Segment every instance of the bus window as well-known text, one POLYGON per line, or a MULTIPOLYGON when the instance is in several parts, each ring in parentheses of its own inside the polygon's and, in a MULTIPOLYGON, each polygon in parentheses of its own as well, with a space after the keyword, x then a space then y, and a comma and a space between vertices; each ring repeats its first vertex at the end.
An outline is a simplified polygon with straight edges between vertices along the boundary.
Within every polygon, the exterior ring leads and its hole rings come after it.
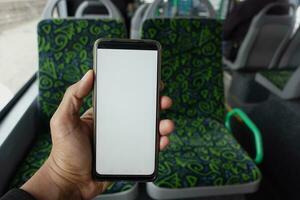
POLYGON ((13 1, 9 0, 1 0, 0 3, 0 112, 15 95, 20 89, 33 75, 37 70, 38 65, 37 42, 36 25, 40 18, 43 9, 46 3, 46 0, 17 0, 13 1))
POLYGON ((298 6, 296 12, 296 19, 295 28, 295 32, 297 30, 300 24, 300 6, 298 6))

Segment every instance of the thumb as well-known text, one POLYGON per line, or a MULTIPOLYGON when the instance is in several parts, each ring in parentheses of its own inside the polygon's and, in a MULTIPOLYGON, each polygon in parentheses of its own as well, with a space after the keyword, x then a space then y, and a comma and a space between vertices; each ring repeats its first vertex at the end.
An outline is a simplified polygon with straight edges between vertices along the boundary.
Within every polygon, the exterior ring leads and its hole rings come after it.
POLYGON ((79 119, 79 113, 83 100, 91 91, 93 87, 93 79, 94 75, 93 74, 93 70, 89 70, 83 77, 81 80, 76 83, 72 85, 67 89, 61 102, 54 116, 62 119, 66 119, 73 120, 74 118, 79 119))

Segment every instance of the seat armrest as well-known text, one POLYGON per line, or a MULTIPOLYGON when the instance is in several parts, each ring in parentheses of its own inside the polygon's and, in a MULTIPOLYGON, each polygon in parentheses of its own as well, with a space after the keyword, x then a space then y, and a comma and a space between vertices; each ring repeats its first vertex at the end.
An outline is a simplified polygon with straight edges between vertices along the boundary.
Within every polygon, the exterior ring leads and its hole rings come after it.
POLYGON ((263 158, 263 145, 261 133, 260 131, 254 123, 248 116, 247 114, 240 109, 236 108, 233 109, 227 113, 225 120, 225 125, 230 132, 232 132, 231 127, 231 118, 234 116, 236 116, 240 118, 246 125, 251 131, 253 133, 255 141, 256 155, 256 156, 254 160, 256 164, 260 164, 262 162, 263 158))
POLYGON ((235 64, 223 56, 222 61, 224 65, 231 69, 235 69, 235 64))

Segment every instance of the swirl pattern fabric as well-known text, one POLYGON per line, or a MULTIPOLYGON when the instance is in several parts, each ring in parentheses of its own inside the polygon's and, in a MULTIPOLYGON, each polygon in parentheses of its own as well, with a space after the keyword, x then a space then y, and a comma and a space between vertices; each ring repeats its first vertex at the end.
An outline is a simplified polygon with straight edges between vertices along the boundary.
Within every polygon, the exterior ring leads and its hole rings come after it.
MULTIPOLYGON (((38 100, 40 113, 45 124, 48 124, 50 119, 60 102, 67 87, 76 82, 84 75, 86 71, 92 68, 93 64, 93 45, 96 40, 100 38, 126 38, 125 24, 112 20, 74 19, 51 19, 41 21, 38 26, 39 64, 39 95, 38 100)), ((31 177, 42 165, 49 155, 52 145, 49 130, 39 134, 35 143, 18 170, 16 175, 9 187, 19 187, 31 177)), ((130 189, 136 183, 119 182, 114 184, 105 192, 108 194, 124 191, 130 189)), ((83 105, 82 112, 92 106, 92 99, 90 95, 85 101, 83 105)))
MULTIPOLYGON (((126 31, 123 23, 112 20, 70 20, 63 19, 65 20, 45 20, 40 22, 38 30, 39 40, 39 102, 41 111, 44 117, 48 119, 52 116, 62 98, 66 88, 80 79, 88 69, 92 68, 93 64, 93 45, 96 40, 100 38, 122 38, 126 37, 126 31)), ((83 111, 92 106, 92 98, 88 97, 82 108, 83 111)))
MULTIPOLYGON (((50 132, 48 131, 44 131, 39 134, 33 147, 22 164, 21 166, 18 170, 13 180, 10 184, 10 188, 20 187, 21 186, 39 169, 49 156, 51 149, 52 146, 50 132)), ((134 185, 134 183, 124 182, 116 182, 110 186, 104 194, 110 194, 128 190, 129 189, 131 189, 134 185)))
POLYGON ((183 188, 240 184, 252 182, 260 178, 260 173, 258 169, 251 159, 222 124, 225 116, 224 96, 223 85, 223 75, 221 63, 221 24, 215 20, 203 19, 151 19, 144 22, 143 29, 142 38, 156 40, 160 42, 162 46, 162 79, 165 84, 164 94, 173 98, 174 106, 166 113, 162 113, 162 118, 169 118, 174 120, 176 125, 176 130, 171 136, 170 141, 170 145, 167 150, 160 153, 159 162, 159 170, 158 177, 154 184, 160 187, 173 189, 176 188, 183 188))

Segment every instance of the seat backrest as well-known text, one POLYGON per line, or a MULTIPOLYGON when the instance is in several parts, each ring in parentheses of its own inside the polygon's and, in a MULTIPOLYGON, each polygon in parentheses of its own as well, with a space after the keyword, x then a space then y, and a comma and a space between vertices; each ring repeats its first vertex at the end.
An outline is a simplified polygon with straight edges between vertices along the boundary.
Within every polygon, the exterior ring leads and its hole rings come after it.
POLYGON ((298 68, 296 67, 300 66, 300 29, 299 27, 293 36, 284 50, 282 56, 279 57, 279 62, 272 62, 269 68, 272 69, 277 68, 281 69, 286 68, 298 68))
MULTIPOLYGON (((141 32, 143 23, 148 19, 152 19, 157 18, 157 19, 166 18, 182 18, 182 16, 171 15, 169 10, 173 10, 169 8, 168 7, 168 3, 172 1, 155 0, 153 3, 146 5, 148 6, 140 7, 137 11, 132 21, 132 32, 131 30, 133 40, 134 38, 138 39, 141 38, 141 32), (162 10, 166 10, 168 11, 164 11, 165 13, 158 15, 159 11, 162 6, 162 10), (140 18, 141 15, 141 20, 140 18)), ((193 16, 186 16, 184 17, 191 18, 216 18, 217 14, 209 0, 197 0, 192 4, 199 3, 195 5, 192 6, 200 7, 208 12, 208 16, 207 17, 193 16)), ((195 7, 192 8, 195 9, 195 7)))
POLYGON ((272 58, 278 56, 290 38, 292 34, 295 22, 295 9, 294 5, 290 4, 280 3, 272 3, 267 6, 253 19, 248 32, 239 50, 237 57, 235 61, 235 65, 234 69, 246 69, 246 70, 267 68, 270 64, 272 58), (291 11, 284 15, 272 15, 267 13, 274 7, 289 7, 291 11))
POLYGON ((100 19, 108 18, 113 19, 122 20, 122 16, 120 12, 114 4, 109 0, 99 0, 95 1, 87 0, 81 3, 77 9, 75 15, 76 18, 102 18, 100 19), (105 15, 97 13, 91 14, 85 14, 86 9, 87 9, 90 7, 98 7, 100 6, 104 6, 107 10, 108 11, 108 15, 105 15))
MULTIPOLYGON (((39 96, 38 100, 39 104, 39 108, 44 119, 48 120, 53 114, 60 102, 67 87, 79 80, 84 75, 87 70, 92 68, 93 64, 93 55, 92 50, 95 41, 100 38, 126 38, 126 30, 125 26, 122 22, 114 20, 70 19, 47 19, 40 22, 38 26, 39 54, 39 96)), ((83 108, 84 110, 92 106, 92 101, 90 97, 86 99, 83 108)))
POLYGON ((162 79, 165 84, 165 88, 164 93, 173 98, 174 104, 169 113, 191 118, 198 117, 212 118, 220 121, 224 121, 224 103, 223 76, 221 58, 221 38, 222 32, 221 27, 221 23, 212 19, 196 19, 178 18, 176 19, 149 19, 144 22, 142 30, 142 38, 156 40, 160 42, 162 46, 162 62, 161 71, 162 79))
MULTIPOLYGON (((119 20, 123 20, 120 12, 114 4, 109 0, 97 0, 89 1, 91 0, 86 0, 81 3, 77 9, 75 16, 77 18, 81 18, 86 17, 91 18, 95 18, 94 14, 93 16, 86 16, 85 17, 84 12, 87 8, 91 6, 102 5, 108 10, 108 15, 97 15, 96 17, 99 18, 106 18, 119 20)), ((58 13, 60 18, 64 18, 68 17, 67 7, 67 3, 66 0, 48 0, 42 15, 44 19, 49 19, 53 17, 53 12, 56 8, 58 9, 58 13)))
MULTIPOLYGON (((157 11, 159 7, 162 4, 166 4, 166 1, 162 0, 155 0, 154 2, 150 4, 147 9, 144 16, 143 21, 147 19, 160 18, 172 17, 173 18, 180 14, 180 11, 178 7, 180 2, 174 3, 175 4, 173 8, 165 8, 169 6, 168 4, 172 5, 172 1, 167 1, 167 5, 163 6, 166 13, 165 13, 161 16, 157 16, 157 11)), ((190 3, 192 4, 188 6, 190 6, 197 6, 189 9, 195 9, 199 7, 200 10, 203 10, 207 11, 208 15, 207 17, 212 18, 216 18, 217 14, 213 7, 213 6, 209 0, 197 0, 190 3)), ((191 15, 190 11, 184 16, 187 17, 199 17, 197 12, 197 16, 191 16, 191 15)), ((185 9, 186 6, 187 8, 187 5, 184 5, 186 2, 182 0, 182 6, 183 4, 185 9)), ((181 17, 183 16, 178 16, 181 17)))

